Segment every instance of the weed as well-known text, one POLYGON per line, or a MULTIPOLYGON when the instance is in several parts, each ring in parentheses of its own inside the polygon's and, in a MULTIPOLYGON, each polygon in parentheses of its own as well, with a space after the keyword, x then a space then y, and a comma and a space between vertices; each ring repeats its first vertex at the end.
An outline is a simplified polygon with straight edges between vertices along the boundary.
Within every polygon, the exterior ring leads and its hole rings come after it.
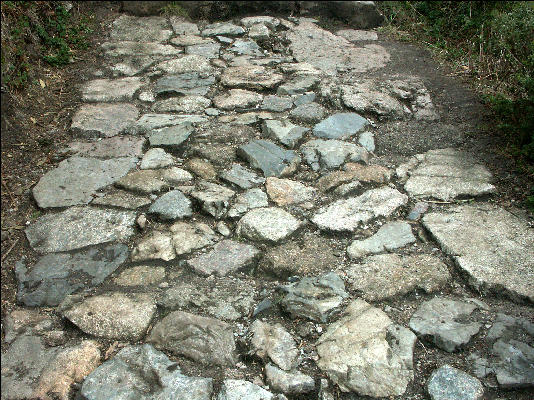
POLYGON ((190 17, 187 11, 179 4, 181 2, 174 1, 172 2, 171 2, 165 6, 160 10, 160 14, 166 16, 180 16, 189 19, 190 17))

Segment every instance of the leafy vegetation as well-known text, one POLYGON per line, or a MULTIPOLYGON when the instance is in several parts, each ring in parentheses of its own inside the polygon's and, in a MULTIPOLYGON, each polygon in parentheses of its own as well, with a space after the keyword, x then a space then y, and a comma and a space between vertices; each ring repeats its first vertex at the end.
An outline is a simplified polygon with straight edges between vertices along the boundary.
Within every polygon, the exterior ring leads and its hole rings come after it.
POLYGON ((72 61, 75 51, 87 49, 88 43, 87 36, 92 32, 87 18, 73 18, 72 13, 67 10, 62 2, 28 1, 3 1, 1 5, 2 23, 2 39, 1 64, 2 80, 11 91, 24 88, 30 80, 33 65, 41 60, 52 66, 59 66, 67 64, 72 61))

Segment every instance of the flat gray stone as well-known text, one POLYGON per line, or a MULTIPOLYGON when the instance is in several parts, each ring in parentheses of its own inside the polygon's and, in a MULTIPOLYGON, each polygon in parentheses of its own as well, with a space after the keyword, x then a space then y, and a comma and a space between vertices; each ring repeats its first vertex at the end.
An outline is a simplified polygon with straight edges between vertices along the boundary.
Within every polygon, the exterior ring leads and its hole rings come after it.
POLYGON ((134 228, 136 213, 131 211, 104 210, 88 207, 73 207, 59 213, 44 215, 28 226, 25 230, 26 236, 32 248, 37 251, 43 253, 66 251, 107 242, 124 240, 134 234, 134 228))
POLYGON ((325 170, 338 168, 346 162, 356 162, 361 161, 367 163, 369 155, 366 149, 358 145, 339 140, 331 139, 327 140, 318 139, 311 140, 302 145, 300 149, 305 160, 315 172, 321 169, 325 170))
POLYGON ((203 277, 201 282, 197 281, 179 282, 168 289, 162 294, 158 300, 158 304, 168 309, 173 310, 188 307, 193 307, 196 312, 207 313, 212 316, 219 319, 229 321, 234 321, 248 316, 254 306, 255 288, 250 283, 239 279, 227 277, 222 277, 210 283, 206 289, 206 281, 203 277))
POLYGON ((375 397, 402 396, 405 392, 408 385, 414 378, 413 365, 413 351, 417 337, 408 329, 393 323, 385 313, 362 300, 357 299, 347 307, 344 317, 328 326, 328 330, 317 340, 317 352, 319 356, 317 364, 343 392, 355 392, 360 395, 375 397))
POLYGON ((236 231, 236 235, 255 241, 278 242, 285 239, 295 232, 303 223, 295 218, 287 212, 279 208, 272 207, 266 208, 257 208, 249 211, 242 217, 237 226, 236 231))
POLYGON ((453 149, 442 149, 430 151, 422 155, 422 162, 410 172, 410 176, 404 187, 411 197, 431 197, 446 201, 462 196, 478 196, 495 192, 495 186, 491 185, 492 174, 483 166, 475 162, 471 156, 453 149))
MULTIPOLYGON (((310 104, 316 99, 316 94, 313 92, 309 92, 304 94, 299 95, 295 98, 293 102, 296 107, 303 105, 310 104)), ((322 116, 317 120, 321 120, 323 118, 322 116)), ((318 106, 317 102, 314 104, 318 106)))
POLYGON ((320 79, 316 76, 299 76, 280 85, 277 90, 277 95, 296 95, 311 91, 316 86, 320 79))
POLYGON ((331 313, 339 309, 344 299, 348 297, 343 280, 335 272, 329 272, 317 277, 304 277, 298 282, 281 287, 281 290, 287 293, 281 301, 282 306, 293 318, 302 317, 315 321, 323 323, 327 321, 331 313))
POLYGON ((221 76, 221 84, 227 87, 234 88, 252 89, 259 90, 272 89, 282 82, 283 76, 261 66, 253 65, 246 65, 226 68, 221 76))
POLYGON ((71 254, 67 253, 55 253, 46 255, 38 259, 37 263, 32 267, 28 268, 22 260, 17 263, 15 268, 18 284, 17 300, 29 307, 42 306, 56 306, 63 300, 65 296, 81 289, 89 289, 99 285, 111 274, 126 261, 128 254, 128 246, 121 244, 115 244, 100 248, 92 248, 71 254))
POLYGON ((126 57, 119 62, 111 66, 110 68, 114 76, 126 76, 130 77, 138 74, 142 72, 146 72, 150 66, 157 62, 162 58, 155 56, 134 56, 130 57, 126 57))
POLYGON ((437 257, 425 254, 417 255, 410 255, 384 254, 369 257, 361 264, 352 265, 346 271, 348 285, 354 290, 361 292, 361 296, 368 301, 378 301, 400 295, 404 295, 418 289, 423 289, 427 294, 446 286, 451 277, 445 264, 437 257))
POLYGON ((253 108, 259 104, 262 101, 263 97, 261 94, 254 92, 246 90, 240 89, 231 89, 227 94, 223 94, 219 95, 214 98, 214 105, 218 108, 224 110, 242 109, 253 108))
POLYGON ((255 24, 249 28, 248 36, 253 39, 256 40, 263 40, 268 39, 270 35, 270 31, 268 27, 263 24, 255 24))
POLYGON ((284 97, 272 95, 267 95, 263 100, 261 107, 263 110, 277 112, 282 112, 291 109, 293 106, 293 100, 289 97, 284 97))
POLYGON ((200 115, 187 115, 165 114, 145 114, 140 118, 127 129, 127 133, 143 135, 152 133, 153 130, 157 130, 162 128, 171 127, 178 125, 194 125, 198 123, 206 122, 208 121, 207 117, 200 115))
POLYGON ((270 16, 252 16, 250 17, 246 17, 241 19, 241 24, 247 28, 251 27, 258 24, 262 24, 266 26, 270 29, 274 29, 280 24, 280 20, 274 17, 270 16))
POLYGON ((147 194, 156 193, 166 189, 187 183, 191 181, 193 177, 189 172, 177 167, 172 167, 168 169, 146 170, 140 170, 131 172, 117 181, 115 185, 120 188, 143 194, 147 194))
POLYGON ((266 381, 273 390, 287 394, 297 394, 308 393, 315 390, 315 382, 314 378, 297 371, 288 372, 280 369, 270 363, 265 366, 266 381))
POLYGON ((141 161, 140 169, 153 169, 164 168, 173 165, 175 161, 172 155, 168 153, 164 150, 160 148, 151 148, 146 152, 141 161))
POLYGON ((190 217, 192 213, 191 201, 179 190, 173 190, 164 194, 155 201, 150 207, 148 211, 151 214, 155 214, 160 218, 164 220, 173 220, 186 217, 190 217))
POLYGON ((216 36, 220 35, 227 36, 240 36, 244 34, 245 30, 241 27, 233 24, 229 22, 218 22, 206 26, 202 32, 202 36, 216 36))
POLYGON ((203 181, 198 184, 198 189, 192 192, 191 196, 201 204, 202 210, 216 218, 219 219, 226 215, 231 200, 236 193, 229 188, 210 182, 203 181))
POLYGON ((417 335, 423 339, 428 339, 436 346, 448 352, 453 352, 463 346, 467 345, 473 336, 477 334, 481 328, 482 324, 478 322, 471 322, 469 317, 473 311, 478 307, 474 304, 440 297, 436 297, 423 303, 411 317, 409 326, 417 335))
POLYGON ((111 158, 132 157, 141 158, 143 153, 143 146, 146 140, 144 137, 120 136, 116 136, 109 138, 100 140, 93 142, 82 142, 78 141, 70 143, 68 147, 68 151, 72 152, 81 157, 89 157, 107 159, 111 158))
POLYGON ((250 163, 253 168, 261 169, 266 177, 273 176, 281 177, 289 175, 295 172, 300 162, 300 157, 294 151, 282 149, 270 141, 262 140, 254 140, 238 148, 238 155, 250 163))
POLYGON ((84 400, 99 400, 135 398, 140 400, 161 399, 175 399, 210 400, 213 392, 212 378, 192 377, 183 375, 178 364, 172 361, 163 353, 154 349, 150 344, 143 345, 127 346, 121 350, 112 358, 108 360, 87 376, 80 389, 80 394, 84 400), (123 384, 128 381, 128 385, 123 384))
POLYGON ((308 103, 299 105, 294 109, 289 114, 292 119, 308 124, 313 124, 321 121, 326 113, 325 107, 313 102, 308 103))
POLYGON ((177 147, 181 145, 185 140, 187 140, 194 130, 192 124, 188 122, 184 122, 176 125, 156 129, 149 134, 148 138, 151 146, 177 147))
POLYGON ((115 102, 132 100, 135 93, 143 84, 140 78, 136 77, 127 77, 112 80, 108 79, 98 79, 87 82, 82 89, 82 100, 88 102, 115 102))
POLYGON ((186 96, 182 97, 175 97, 160 101, 153 104, 152 109, 156 112, 170 112, 193 113, 204 112, 211 104, 211 100, 202 96, 186 96))
POLYGON ((83 104, 76 112, 72 118, 71 130, 75 133, 87 137, 109 137, 114 136, 120 133, 133 123, 134 123, 139 114, 137 108, 131 104, 83 104))
POLYGON ((270 199, 279 206, 284 206, 292 204, 298 204, 313 201, 317 195, 317 191, 315 188, 307 186, 299 182, 286 179, 281 179, 274 177, 269 177, 266 181, 266 189, 270 199))
POLYGON ((369 254, 374 254, 389 251, 406 246, 407 244, 414 243, 416 240, 412 232, 410 224, 400 221, 395 221, 384 225, 372 236, 366 239, 353 241, 346 251, 351 259, 363 257, 369 254))
POLYGON ((223 382, 219 393, 216 400, 272 400, 275 398, 273 394, 260 386, 244 380, 225 379, 223 382))
POLYGON ((182 57, 169 60, 159 63, 156 67, 157 70, 163 71, 169 74, 180 74, 196 72, 197 73, 209 73, 213 72, 213 68, 210 63, 208 58, 201 55, 193 54, 187 54, 182 57))
POLYGON ((170 16, 170 22, 172 26, 173 30, 175 34, 180 36, 187 35, 198 35, 200 32, 197 25, 193 23, 185 21, 183 18, 176 16, 170 16))
POLYGON ((217 43, 201 43, 203 44, 198 44, 187 46, 185 50, 186 54, 194 55, 198 55, 210 59, 215 58, 215 59, 219 58, 219 53, 221 45, 217 43))
POLYGON ((164 267, 157 267, 140 265, 123 270, 113 281, 116 285, 128 287, 137 286, 151 286, 156 285, 164 281, 166 275, 164 267))
POLYGON ((84 298, 78 295, 67 296, 58 309, 64 317, 68 319, 86 333, 98 337, 113 340, 127 340, 136 341, 141 339, 145 334, 156 311, 155 301, 151 295, 142 293, 128 294, 116 292, 112 293, 84 298))
POLYGON ((479 291, 489 290, 499 292, 503 291, 513 299, 528 299, 534 302, 534 277, 532 270, 534 255, 534 236, 526 221, 521 219, 501 208, 489 206, 477 206, 465 205, 451 208, 446 213, 434 212, 423 216, 423 224, 437 241, 445 252, 453 257, 459 268, 469 276, 469 283, 479 291))
POLYGON ((203 44, 214 43, 213 39, 190 34, 184 34, 171 39, 170 42, 176 46, 180 46, 181 47, 194 45, 199 44, 203 44))
POLYGON ((432 372, 427 385, 427 390, 432 400, 482 400, 484 397, 484 389, 481 383, 477 379, 462 371, 446 364, 432 372))
POLYGON ((143 42, 163 42, 170 38, 172 34, 166 18, 164 17, 135 17, 126 15, 122 15, 113 22, 110 34, 110 38, 115 41, 125 40, 143 42))
POLYGON ((251 347, 253 352, 259 357, 265 360, 269 359, 282 369, 288 371, 297 366, 299 351, 293 338, 289 332, 280 324, 271 324, 262 322, 258 319, 253 322, 249 329, 251 336, 251 347))
POLYGON ((203 275, 210 275, 214 274, 219 276, 223 276, 247 267, 251 265, 260 255, 260 251, 254 246, 230 240, 223 240, 214 246, 212 250, 189 260, 188 263, 195 271, 203 275))
POLYGON ((287 120, 265 120, 262 125, 262 132, 267 137, 276 140, 290 148, 294 148, 298 143, 304 134, 310 130, 304 127, 298 126, 293 124, 287 120))
POLYGON ((169 228, 172 235, 172 241, 174 249, 177 255, 187 254, 194 250, 202 248, 216 243, 218 239, 213 230, 206 224, 198 222, 190 223, 180 222, 176 222, 169 228))
POLYGON ((230 46, 228 50, 239 55, 264 56, 263 52, 260 46, 253 40, 246 40, 238 39, 233 42, 232 46, 230 46))
POLYGON ((239 164, 234 163, 230 169, 222 173, 220 177, 224 180, 228 182, 237 186, 242 189, 249 189, 253 187, 265 183, 265 178, 259 176, 252 171, 244 167, 239 164))
POLYGON ((370 131, 366 131, 362 133, 361 133, 358 140, 358 143, 363 147, 370 152, 374 152, 375 148, 375 144, 374 137, 373 133, 369 132, 370 131))
POLYGON ((339 139, 348 138, 356 134, 364 129, 368 125, 368 121, 366 119, 355 113, 339 113, 332 115, 314 126, 313 133, 317 137, 329 139, 339 139))
POLYGON ((87 204, 93 199, 93 195, 99 190, 117 181, 135 167, 137 162, 137 158, 120 158, 105 160, 74 156, 60 162, 58 167, 46 173, 32 190, 33 196, 40 208, 62 207, 87 204))
POLYGON ((102 45, 106 55, 113 57, 134 56, 176 56, 183 52, 183 50, 172 45, 150 42, 126 41, 122 41, 118 42, 104 42, 102 45))
POLYGON ((176 253, 172 241, 172 237, 170 233, 158 231, 152 231, 141 239, 136 245, 131 255, 132 262, 133 261, 160 260, 169 261, 176 257, 176 253))
POLYGON ((259 188, 252 188, 242 193, 237 196, 234 203, 228 212, 228 217, 233 218, 240 217, 251 209, 268 206, 268 199, 266 194, 259 188))
POLYGON ((390 215, 398 208, 406 204, 408 200, 407 196, 388 186, 385 186, 380 188, 368 190, 360 196, 339 200, 327 206, 321 208, 313 217, 311 221, 323 230, 340 231, 352 231, 361 225, 373 219, 381 216, 386 217, 390 215))
POLYGON ((185 95, 198 95, 203 96, 207 94, 211 85, 215 84, 215 79, 213 76, 203 77, 199 74, 195 72, 181 74, 167 75, 157 80, 154 86, 154 92, 157 96, 166 94, 185 95))
POLYGON ((176 354, 185 356, 203 364, 227 367, 234 366, 237 360, 235 348, 234 336, 230 325, 219 320, 200 316, 180 311, 173 311, 155 325, 148 338, 148 342, 152 343, 156 346, 176 354))

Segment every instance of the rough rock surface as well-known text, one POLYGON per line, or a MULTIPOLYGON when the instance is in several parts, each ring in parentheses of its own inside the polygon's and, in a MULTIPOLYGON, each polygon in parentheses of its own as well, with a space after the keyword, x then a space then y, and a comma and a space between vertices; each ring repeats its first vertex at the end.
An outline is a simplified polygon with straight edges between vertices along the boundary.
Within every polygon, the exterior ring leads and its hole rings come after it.
POLYGON ((174 249, 177 255, 180 255, 189 253, 193 250, 199 249, 215 243, 218 239, 213 230, 206 224, 198 222, 189 223, 181 222, 176 222, 170 227, 170 231, 172 234, 172 241, 174 249))
POLYGON ((432 400, 480 400, 484 398, 484 389, 481 383, 475 378, 464 372, 449 365, 443 365, 432 373, 428 382, 427 387, 428 392, 432 400))
POLYGON ((270 400, 274 399, 274 395, 270 392, 260 386, 244 380, 225 379, 218 395, 217 400, 270 400))
POLYGON ((333 115, 332 115, 314 126, 313 130, 313 134, 319 138, 332 139, 339 139, 348 138, 364 129, 368 123, 366 119, 355 113, 338 113, 333 115))
POLYGON ((314 171, 334 169, 342 165, 347 161, 356 162, 361 161, 366 163, 369 156, 367 150, 360 146, 355 144, 333 139, 327 140, 318 139, 306 142, 301 148, 302 153, 305 160, 311 167, 314 171))
POLYGON ((367 239, 353 241, 347 250, 347 252, 350 258, 359 258, 369 254, 390 251, 399 248, 416 241, 409 224, 401 221, 387 223, 381 227, 374 235, 367 239))
POLYGON ((267 120, 263 122, 262 130, 266 137, 276 140, 290 148, 294 148, 302 137, 309 129, 295 125, 288 121, 267 120))
POLYGON ((141 261, 159 259, 166 261, 169 261, 175 258, 176 254, 173 245, 171 235, 160 231, 153 231, 138 242, 131 255, 132 261, 141 261))
POLYGON ((252 351, 259 357, 264 359, 268 358, 283 370, 289 371, 297 366, 299 352, 297 348, 296 343, 290 333, 286 331, 282 325, 278 324, 273 325, 257 320, 249 327, 251 335, 251 343, 252 351))
POLYGON ((315 388, 315 382, 313 378, 298 371, 288 372, 282 370, 271 364, 267 364, 265 368, 266 382, 276 391, 288 394, 298 394, 312 392, 315 388))
POLYGON ((79 108, 72 118, 71 130, 85 137, 109 137, 114 136, 120 133, 132 124, 138 118, 139 112, 135 106, 131 104, 85 104, 79 108))
POLYGON ((139 77, 129 77, 112 80, 100 79, 90 81, 82 88, 82 99, 87 102, 110 102, 127 101, 132 100, 134 94, 143 84, 139 77))
POLYGON ((222 218, 226 213, 230 204, 230 200, 234 197, 235 193, 233 190, 223 186, 208 182, 200 182, 198 190, 192 192, 191 196, 201 204, 202 210, 218 219, 222 218))
POLYGON ((252 209, 262 207, 268 207, 268 198, 266 194, 261 189, 257 188, 253 188, 248 190, 237 196, 233 205, 228 212, 228 216, 231 218, 236 218, 240 217, 247 212, 252 209))
POLYGON ((143 145, 145 142, 145 138, 140 138, 129 136, 117 136, 92 142, 73 142, 69 144, 68 151, 75 153, 79 156, 86 157, 102 158, 102 159, 126 157, 132 157, 141 158, 143 151, 143 145))
POLYGON ((188 217, 192 215, 191 201, 179 190, 171 190, 160 197, 149 207, 148 213, 155 214, 162 219, 167 220, 173 220, 181 218, 188 217))
POLYGON ((303 223, 287 212, 279 208, 273 207, 267 208, 256 208, 246 213, 239 222, 236 229, 236 235, 256 241, 278 242, 285 239, 298 229, 303 223))
POLYGON ((249 189, 253 187, 261 184, 265 182, 265 179, 259 176, 252 171, 244 167, 239 164, 232 164, 231 169, 227 170, 221 174, 221 178, 226 181, 235 185, 242 189, 249 189))
POLYGON ((290 150, 284 150, 273 143, 265 140, 254 140, 242 146, 238 149, 238 154, 243 158, 248 161, 253 168, 261 169, 266 177, 273 176, 286 176, 295 172, 300 161, 300 157, 294 152, 290 150))
POLYGON ((296 204, 311 201, 316 197, 317 191, 312 187, 306 186, 299 182, 286 179, 280 179, 275 177, 271 177, 266 179, 266 190, 271 200, 275 202, 279 206, 284 206, 290 204, 296 204))

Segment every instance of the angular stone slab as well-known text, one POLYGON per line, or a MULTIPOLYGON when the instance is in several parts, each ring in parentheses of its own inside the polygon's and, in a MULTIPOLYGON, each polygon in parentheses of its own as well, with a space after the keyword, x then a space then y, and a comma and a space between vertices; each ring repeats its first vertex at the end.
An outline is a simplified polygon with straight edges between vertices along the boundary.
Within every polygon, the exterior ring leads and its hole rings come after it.
POLYGON ((187 140, 194 130, 192 124, 188 122, 184 122, 176 125, 165 127, 158 129, 154 130, 148 137, 151 146, 177 147, 187 140))
POLYGON ((175 222, 170 228, 172 235, 172 240, 173 246, 177 255, 187 254, 196 249, 202 248, 217 242, 218 238, 213 231, 208 225, 198 222, 193 223, 175 222))
POLYGON ((313 124, 318 122, 323 119, 326 112, 325 108, 317 103, 311 102, 312 103, 303 104, 299 105, 294 109, 290 112, 290 117, 295 120, 308 124, 313 124))
POLYGON ((104 210, 88 207, 73 207, 59 213, 44 215, 31 224, 24 230, 30 245, 34 250, 43 253, 67 251, 107 242, 124 240, 134 234, 134 228, 136 213, 131 211, 110 210, 104 210))
POLYGON ((262 125, 262 130, 263 134, 269 138, 277 140, 290 148, 294 148, 302 137, 309 129, 307 128, 295 125, 288 121, 269 120, 265 120, 262 125))
POLYGON ((132 125, 128 127, 127 132, 131 134, 147 134, 152 133, 153 130, 157 130, 162 128, 171 127, 178 125, 192 125, 208 121, 207 117, 199 115, 186 115, 164 114, 145 114, 132 125))
POLYGON ((132 100, 135 93, 143 84, 140 78, 136 77, 127 77, 113 80, 107 79, 98 79, 87 82, 82 89, 82 100, 89 102, 115 102, 132 100))
POLYGON ((441 297, 436 297, 421 304, 413 315, 410 320, 409 326, 419 336, 424 339, 428 339, 436 346, 448 352, 452 352, 456 350, 460 347, 468 344, 472 337, 478 333, 482 325, 480 322, 471 322, 469 317, 478 306, 471 303, 463 302, 441 297))
POLYGON ((155 201, 150 207, 148 213, 155 214, 163 220, 173 220, 186 217, 190 217, 192 214, 192 210, 191 201, 179 190, 173 190, 164 194, 155 201))
POLYGON ((58 167, 46 173, 32 190, 33 196, 40 208, 62 207, 86 204, 91 201, 96 191, 112 184, 125 175, 136 166, 137 158, 120 158, 104 160, 74 156, 61 162, 58 167))
POLYGON ((209 73, 213 72, 213 68, 207 58, 200 55, 194 54, 189 54, 182 57, 169 60, 159 63, 156 67, 156 69, 163 71, 169 74, 181 74, 194 72, 199 73, 209 73))
POLYGON ((251 346, 256 355, 264 360, 269 359, 282 369, 288 371, 296 367, 299 353, 295 341, 289 332, 279 323, 275 324, 265 323, 259 320, 255 320, 250 327, 249 331, 252 336, 251 341, 251 346))
POLYGON ((194 23, 184 21, 183 17, 177 16, 170 16, 170 20, 173 30, 176 35, 196 35, 200 33, 198 26, 194 23))
POLYGON ((142 238, 136 245, 131 255, 132 261, 160 260, 169 261, 175 258, 176 254, 173 245, 171 236, 168 232, 153 231, 142 238))
POLYGON ((130 77, 138 74, 142 72, 146 72, 149 67, 161 59, 161 58, 156 56, 152 57, 146 56, 134 56, 125 58, 121 61, 111 66, 110 69, 113 73, 114 76, 121 76, 121 75, 130 77))
POLYGON ((94 136, 109 137, 114 136, 120 133, 133 123, 134 123, 139 114, 137 108, 131 104, 85 104, 80 107, 72 118, 71 130, 76 133, 88 137, 96 137, 94 136))
POLYGON ((224 240, 215 245, 212 250, 195 258, 188 260, 188 264, 197 272, 203 275, 210 275, 214 274, 220 276, 224 276, 230 273, 234 272, 251 265, 257 258, 261 252, 254 246, 230 240, 224 240))
POLYGON ((228 217, 233 218, 240 217, 247 212, 252 209, 262 207, 268 207, 268 199, 266 194, 259 188, 254 188, 246 191, 238 195, 233 205, 228 212, 228 217))
POLYGON ((234 43, 229 47, 229 51, 231 51, 239 55, 244 55, 257 56, 261 57, 264 56, 261 48, 255 41, 251 40, 241 40, 239 39, 234 41, 234 43))
POLYGON ((329 139, 341 139, 350 137, 365 129, 365 127, 369 124, 366 119, 355 113, 337 113, 327 118, 314 126, 313 133, 317 137, 329 139))
POLYGON ((375 397, 402 396, 405 392, 408 385, 414 378, 413 365, 413 352, 416 340, 416 336, 408 329, 393 323, 385 313, 362 300, 357 299, 348 306, 342 319, 330 325, 325 333, 317 340, 317 351, 319 358, 317 364, 343 392, 355 392, 360 395, 375 397))
POLYGON ((259 176, 252 171, 238 164, 233 163, 231 169, 230 169, 222 173, 220 177, 224 180, 237 186, 242 189, 249 189, 253 187, 265 183, 265 178, 259 176))
POLYGON ((84 400, 95 400, 127 398, 143 400, 148 400, 156 398, 167 399, 210 400, 213 392, 212 378, 192 377, 183 375, 178 364, 172 361, 163 353, 154 349, 150 344, 127 346, 121 350, 112 358, 105 362, 90 374, 83 382, 80 392, 84 400), (125 386, 124 382, 129 382, 125 386))
POLYGON ((273 95, 269 95, 264 97, 261 107, 263 110, 277 112, 282 112, 291 109, 293 106, 293 99, 290 97, 282 97, 273 95))
POLYGON ((254 140, 238 148, 238 155, 249 162, 253 168, 261 169, 266 177, 273 176, 286 176, 295 172, 300 162, 300 157, 294 151, 288 150, 284 150, 273 143, 265 140, 254 140))
POLYGON ((88 289, 100 284, 121 265, 125 262, 128 255, 128 246, 121 244, 113 244, 100 249, 92 248, 72 254, 66 253, 53 253, 41 257, 33 267, 27 268, 23 261, 17 262, 15 270, 19 286, 16 299, 27 306, 33 307, 38 306, 57 306, 66 296, 83 288, 88 289))
POLYGON ((233 24, 229 22, 218 22, 206 26, 202 32, 202 36, 216 36, 220 35, 225 36, 240 36, 244 34, 245 30, 241 27, 233 24))
POLYGON ((126 157, 132 157, 141 158, 143 153, 143 146, 146 140, 144 137, 120 136, 116 136, 108 139, 103 139, 93 142, 73 142, 69 144, 68 150, 79 156, 88 157, 100 158, 104 159, 126 157))
POLYGON ((344 299, 348 297, 343 280, 335 272, 330 272, 316 277, 304 277, 298 282, 281 287, 281 289, 288 294, 282 299, 281 304, 284 309, 294 317, 303 317, 315 321, 325 323, 331 314, 340 307, 344 299))
POLYGON ((180 46, 181 47, 194 45, 198 44, 202 44, 213 43, 213 39, 190 34, 184 34, 186 35, 181 35, 171 39, 170 42, 176 46, 180 46))
POLYGON ((321 169, 325 170, 337 168, 349 161, 354 162, 360 161, 366 163, 369 157, 368 153, 366 149, 358 145, 339 140, 332 139, 326 140, 319 139, 309 141, 301 146, 301 151, 305 161, 309 164, 315 172, 321 169))
POLYGON ((127 40, 132 41, 163 42, 171 37, 172 33, 165 17, 135 17, 126 15, 122 15, 113 22, 110 34, 110 38, 115 41, 127 40))
POLYGON ((384 254, 368 257, 363 264, 355 264, 346 270, 348 284, 352 289, 362 293, 364 299, 370 301, 378 301, 388 298, 409 293, 416 289, 421 289, 428 293, 438 290, 447 284, 450 279, 450 275, 446 266, 439 258, 431 255, 410 255, 384 254))
POLYGON ((257 208, 248 212, 242 217, 237 226, 236 231, 236 235, 255 241, 278 242, 288 237, 304 224, 287 212, 279 208, 273 207, 268 208, 257 208))
POLYGON ((428 214, 423 217, 423 224, 437 241, 445 252, 453 257, 456 263, 469 277, 469 283, 475 288, 480 291, 488 290, 498 292, 503 291, 513 299, 529 299, 532 303, 534 299, 534 236, 527 222, 499 207, 463 205, 451 208, 446 212, 440 213, 436 212, 428 214))
POLYGON ((448 201, 461 196, 478 196, 495 192, 496 188, 491 184, 492 174, 482 165, 476 163, 471 156, 453 149, 442 149, 430 151, 419 156, 421 160, 420 164, 410 172, 410 176, 406 182, 405 189, 411 197, 433 197, 441 200, 448 201))
POLYGON ((202 96, 183 96, 185 97, 172 98, 156 102, 152 108, 155 112, 172 112, 191 113, 204 112, 211 104, 211 100, 208 99, 202 96))
POLYGON ((63 316, 68 319, 86 333, 98 337, 114 340, 136 341, 141 339, 145 334, 156 311, 156 304, 152 296, 144 293, 128 294, 116 292, 114 293, 84 298, 77 296, 70 295, 60 304, 59 309, 63 316))
POLYGON ((274 400, 275 396, 270 392, 260 386, 244 380, 227 379, 223 381, 217 400, 274 400))
POLYGON ((369 254, 390 251, 399 248, 416 241, 415 237, 413 235, 410 224, 400 221, 395 221, 384 225, 372 236, 366 239, 353 241, 346 251, 349 257, 353 259, 365 256, 369 254))
POLYGON ((202 210, 211 215, 217 219, 221 219, 226 213, 228 209, 230 201, 234 197, 235 193, 234 191, 223 186, 204 181, 199 183, 199 188, 191 193, 191 196, 201 204, 202 210))
POLYGON ((214 98, 214 105, 218 108, 223 110, 244 109, 248 108, 252 108, 259 104, 262 101, 263 97, 262 95, 255 92, 250 91, 241 89, 231 89, 227 94, 223 94, 219 95, 214 98))
POLYGON ((431 400, 482 400, 484 397, 484 388, 479 380, 460 370, 446 364, 432 372, 427 385, 427 392, 429 393, 431 400))
POLYGON ((215 84, 215 78, 211 76, 204 78, 194 71, 190 73, 188 73, 173 75, 167 75, 157 80, 154 86, 154 93, 157 95, 169 94, 188 95, 198 95, 203 96, 207 94, 211 85, 215 84))
POLYGON ((219 58, 219 54, 221 45, 217 43, 204 43, 200 44, 191 45, 186 47, 186 54, 193 55, 198 55, 204 57, 208 59, 215 59, 219 58))
POLYGON ((192 175, 188 172, 178 167, 172 167, 168 169, 146 170, 141 170, 133 171, 120 179, 115 184, 116 186, 127 190, 144 194, 156 193, 168 188, 189 182, 193 179, 192 175))
POLYGON ((158 284, 164 280, 166 275, 164 267, 160 267, 144 266, 142 265, 129 268, 121 272, 113 281, 116 285, 129 287, 136 286, 150 286, 158 284))
POLYGON ((243 65, 245 66, 227 67, 221 76, 221 84, 227 87, 234 88, 253 89, 257 90, 272 89, 282 82, 283 76, 269 70, 262 66, 250 65, 243 65))
POLYGON ((246 17, 241 19, 241 24, 247 28, 251 27, 258 24, 262 24, 266 26, 270 29, 274 29, 280 24, 280 20, 274 17, 270 16, 252 16, 250 17, 246 17))
POLYGON ((151 148, 146 152, 141 161, 140 169, 155 169, 168 167, 174 164, 175 161, 172 155, 168 153, 164 150, 160 148, 151 148))
POLYGON ((184 52, 183 50, 171 45, 158 43, 148 42, 126 41, 121 41, 119 42, 103 42, 102 47, 107 55, 112 57, 133 56, 174 56, 184 52))
POLYGON ((340 200, 320 209, 313 217, 311 221, 323 230, 340 231, 351 231, 374 218, 391 215, 395 210, 407 203, 408 197, 395 189, 385 186, 380 188, 368 190, 361 196, 340 200))
POLYGON ((269 363, 265 367, 266 380, 270 387, 271 387, 276 391, 288 394, 299 394, 311 392, 315 389, 315 381, 313 377, 304 374, 298 371, 286 372, 269 363))
POLYGON ((216 319, 204 317, 180 311, 173 311, 155 325, 148 338, 149 342, 170 352, 188 357, 203 364, 227 367, 234 366, 237 361, 234 338, 231 325, 216 319))
POLYGON ((269 177, 266 181, 266 190, 271 200, 279 206, 283 206, 291 204, 297 204, 311 201, 316 197, 317 193, 315 188, 306 186, 299 182, 286 179, 281 179, 274 177, 269 177))

